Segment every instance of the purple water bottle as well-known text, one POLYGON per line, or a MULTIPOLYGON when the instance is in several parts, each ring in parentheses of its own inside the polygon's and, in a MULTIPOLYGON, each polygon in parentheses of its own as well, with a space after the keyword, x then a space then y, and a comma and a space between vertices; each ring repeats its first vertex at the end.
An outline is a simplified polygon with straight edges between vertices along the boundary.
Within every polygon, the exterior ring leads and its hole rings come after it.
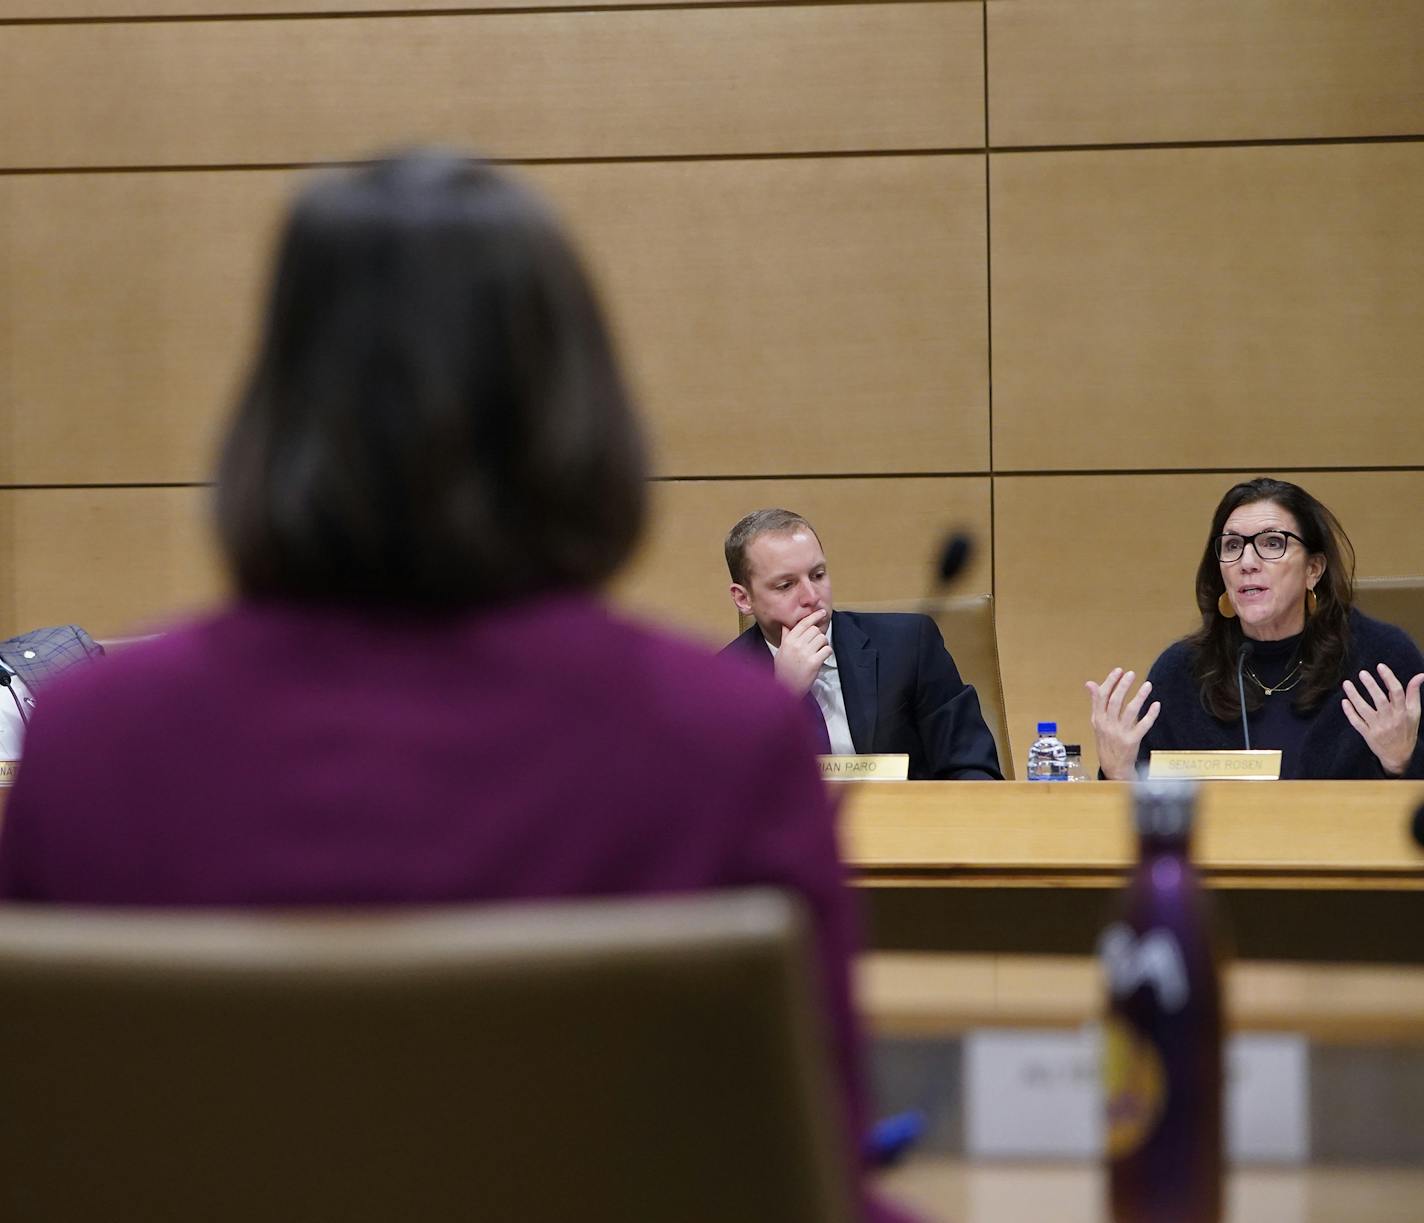
POLYGON ((1222 1026, 1217 966, 1207 900, 1189 856, 1196 788, 1184 781, 1143 781, 1133 788, 1139 857, 1124 896, 1120 918, 1103 933, 1099 945, 1109 991, 1103 1058, 1111 1216, 1115 1223, 1219 1223, 1222 1210, 1222 1026))

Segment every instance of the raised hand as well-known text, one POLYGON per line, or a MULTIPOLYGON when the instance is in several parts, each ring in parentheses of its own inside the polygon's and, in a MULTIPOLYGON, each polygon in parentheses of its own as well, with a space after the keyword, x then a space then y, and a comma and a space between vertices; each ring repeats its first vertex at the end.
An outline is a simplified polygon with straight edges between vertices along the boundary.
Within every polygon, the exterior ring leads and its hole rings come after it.
POLYGON ((1136 673, 1114 668, 1100 685, 1090 680, 1085 685, 1092 699, 1091 723, 1095 738, 1100 766, 1105 776, 1113 780, 1131 780, 1135 775, 1135 768, 1140 742, 1159 716, 1161 704, 1155 700, 1142 716, 1142 707, 1152 688, 1150 681, 1142 684, 1134 696, 1127 700, 1136 673))
POLYGON ((1383 688, 1368 671, 1361 670, 1359 678, 1368 698, 1349 679, 1344 682, 1345 699, 1341 702, 1346 718, 1362 737, 1388 774, 1398 776, 1403 774, 1415 749, 1421 720, 1421 688, 1424 684, 1424 673, 1416 674, 1404 686, 1385 663, 1377 666, 1383 688))

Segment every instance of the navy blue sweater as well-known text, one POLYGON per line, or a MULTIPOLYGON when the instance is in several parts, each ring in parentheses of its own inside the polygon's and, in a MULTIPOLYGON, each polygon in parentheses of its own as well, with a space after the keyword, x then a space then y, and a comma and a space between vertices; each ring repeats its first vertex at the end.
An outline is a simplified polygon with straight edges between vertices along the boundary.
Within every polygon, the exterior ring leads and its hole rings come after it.
MULTIPOLYGON (((1360 734, 1350 725, 1340 705, 1344 689, 1324 699, 1320 707, 1303 715, 1280 708, 1294 695, 1285 691, 1267 699, 1263 708, 1249 714, 1252 748, 1282 748, 1282 778, 1379 779, 1388 776, 1360 734)), ((1161 713, 1139 748, 1139 762, 1145 762, 1152 750, 1225 750, 1243 747, 1240 718, 1222 722, 1205 710, 1193 669, 1195 652, 1187 642, 1179 640, 1162 653, 1150 670, 1151 699, 1162 702, 1161 713)), ((1378 681, 1377 664, 1386 663, 1404 685, 1424 668, 1424 656, 1403 630, 1350 611, 1351 647, 1348 674, 1359 689, 1358 671, 1369 670, 1378 681)), ((1424 739, 1418 739, 1404 776, 1424 780, 1424 739)))

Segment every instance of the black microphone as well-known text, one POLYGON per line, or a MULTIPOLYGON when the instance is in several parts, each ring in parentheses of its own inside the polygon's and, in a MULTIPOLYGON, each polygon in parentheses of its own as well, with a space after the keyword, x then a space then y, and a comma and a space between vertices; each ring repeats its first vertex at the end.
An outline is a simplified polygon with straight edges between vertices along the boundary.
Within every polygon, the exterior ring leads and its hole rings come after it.
POLYGON ((954 580, 967 566, 973 552, 973 540, 965 531, 954 531, 944 542, 941 549, 936 575, 936 590, 942 590, 954 580))
POLYGON ((1251 750, 1244 684, 1244 668, 1246 660, 1254 653, 1254 644, 1249 640, 1244 640, 1238 650, 1236 671, 1245 750, 1251 750))
POLYGON ((1424 848, 1424 804, 1420 804, 1413 814, 1410 830, 1414 841, 1420 848, 1424 848))

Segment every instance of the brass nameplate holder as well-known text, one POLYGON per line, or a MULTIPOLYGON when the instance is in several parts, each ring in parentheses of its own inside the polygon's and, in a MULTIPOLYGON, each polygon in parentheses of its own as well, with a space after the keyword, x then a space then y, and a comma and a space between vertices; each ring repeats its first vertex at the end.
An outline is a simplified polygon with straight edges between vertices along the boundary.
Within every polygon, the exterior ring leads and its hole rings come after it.
POLYGON ((908 753, 888 754, 820 755, 818 759, 823 780, 832 781, 906 781, 908 776, 908 753))
POLYGON ((1155 751, 1151 753, 1148 775, 1150 779, 1221 780, 1225 779, 1278 780, 1281 773, 1281 750, 1247 750, 1205 751, 1155 751))
POLYGON ((13 785, 17 775, 20 762, 16 760, 0 760, 0 789, 13 785))

